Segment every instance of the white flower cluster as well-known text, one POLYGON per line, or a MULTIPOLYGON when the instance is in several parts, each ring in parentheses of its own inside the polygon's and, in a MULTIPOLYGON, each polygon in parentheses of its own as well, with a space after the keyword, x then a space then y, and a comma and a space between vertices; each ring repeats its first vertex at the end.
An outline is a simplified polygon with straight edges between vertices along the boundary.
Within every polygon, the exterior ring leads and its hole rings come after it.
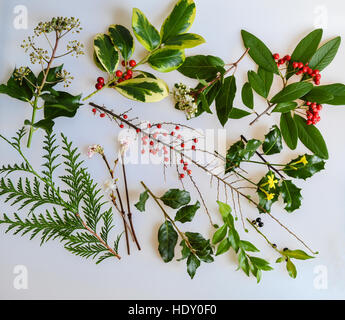
POLYGON ((191 94, 191 88, 181 83, 177 84, 175 84, 173 94, 176 103, 175 107, 180 110, 184 111, 188 120, 194 117, 198 110, 198 108, 194 98, 191 94))
POLYGON ((93 155, 97 154, 97 153, 102 155, 104 152, 103 148, 99 145, 95 144, 96 145, 92 145, 88 147, 88 149, 87 154, 90 159, 91 157, 92 159, 93 155))

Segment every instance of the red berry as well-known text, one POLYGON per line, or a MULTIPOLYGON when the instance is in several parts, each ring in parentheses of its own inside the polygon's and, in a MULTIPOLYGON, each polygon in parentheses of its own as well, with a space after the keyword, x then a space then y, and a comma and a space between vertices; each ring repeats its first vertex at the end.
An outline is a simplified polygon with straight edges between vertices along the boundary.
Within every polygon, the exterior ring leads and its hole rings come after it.
POLYGON ((116 72, 116 77, 120 78, 121 76, 122 78, 123 72, 119 70, 117 71, 116 72))
POLYGON ((314 80, 320 80, 321 78, 321 74, 316 74, 314 78, 316 79, 314 80))
POLYGON ((273 54, 273 58, 276 60, 280 59, 279 58, 279 54, 278 53, 274 53, 276 54, 273 54))
POLYGON ((141 130, 138 128, 136 130, 137 133, 140 133, 141 130))
POLYGON ((301 62, 298 63, 298 68, 301 69, 304 67, 304 64, 301 62))
POLYGON ((125 66, 126 64, 126 62, 124 60, 121 62, 122 66, 125 66))
POLYGON ((136 65, 136 61, 134 60, 130 60, 129 63, 130 66, 133 67, 136 65))
POLYGON ((304 72, 301 70, 300 70, 296 72, 296 75, 300 75, 304 72))
POLYGON ((187 169, 186 165, 185 167, 184 165, 183 170, 186 171, 187 169))
POLYGON ((175 132, 173 131, 169 134, 172 136, 176 135, 175 134, 175 132))
POLYGON ((193 144, 191 148, 193 149, 191 150, 193 150, 197 149, 196 148, 195 144, 194 146, 193 144))
POLYGON ((320 85, 320 81, 318 80, 317 79, 314 83, 316 84, 314 85, 320 85))
POLYGON ((287 55, 283 58, 287 61, 290 61, 291 60, 291 56, 289 55, 287 55))
POLYGON ((176 126, 175 129, 178 130, 181 128, 178 126, 176 126))
POLYGON ((125 114, 124 116, 123 114, 123 118, 126 119, 129 117, 125 114))
POLYGON ((317 110, 320 111, 322 110, 322 105, 318 104, 320 105, 317 105, 317 110))
POLYGON ((100 116, 101 118, 105 117, 105 113, 101 113, 100 116))
POLYGON ((97 83, 95 86, 96 89, 99 90, 103 88, 103 85, 101 83, 97 83))
POLYGON ((124 128, 124 125, 122 124, 120 124, 120 128, 124 128))
POLYGON ((191 170, 187 170, 188 175, 191 175, 192 171, 191 170))
POLYGON ((186 176, 184 174, 180 174, 180 179, 182 179, 186 176))
POLYGON ((127 69, 127 75, 132 76, 133 75, 133 71, 129 69, 128 71, 127 69))
POLYGON ((97 80, 97 82, 101 84, 102 86, 104 83, 104 78, 102 77, 98 77, 97 80))
POLYGON ((125 73, 124 78, 126 80, 130 79, 130 77, 127 73, 126 75, 125 73))
POLYGON ((299 65, 298 62, 293 62, 293 64, 292 65, 294 69, 298 68, 299 65))
POLYGON ((311 119, 310 121, 309 119, 307 122, 307 125, 311 125, 312 123, 311 119))
POLYGON ((150 145, 153 146, 154 144, 154 142, 152 141, 150 141, 150 145))
POLYGON ((96 111, 96 108, 93 108, 92 111, 94 113, 96 113, 97 109, 96 111))
POLYGON ((320 72, 317 68, 315 71, 314 69, 314 72, 317 76, 320 72))
POLYGON ((195 138, 194 140, 193 138, 194 143, 197 143, 198 141, 199 140, 195 138))
POLYGON ((181 147, 184 148, 185 146, 185 144, 183 143, 181 143, 181 147))
POLYGON ((118 83, 120 83, 124 81, 123 77, 122 79, 121 77, 119 80, 118 78, 118 83))
POLYGON ((310 100, 309 102, 308 100, 306 103, 307 106, 310 106, 311 104, 310 100))
POLYGON ((181 158, 180 163, 183 164, 184 162, 183 158, 182 160, 181 158))
POLYGON ((279 59, 278 61, 278 65, 284 64, 284 59, 279 59))
POLYGON ((302 71, 303 73, 307 73, 308 71, 308 67, 303 67, 302 71))
POLYGON ((159 129, 163 126, 161 124, 157 124, 157 128, 159 129))

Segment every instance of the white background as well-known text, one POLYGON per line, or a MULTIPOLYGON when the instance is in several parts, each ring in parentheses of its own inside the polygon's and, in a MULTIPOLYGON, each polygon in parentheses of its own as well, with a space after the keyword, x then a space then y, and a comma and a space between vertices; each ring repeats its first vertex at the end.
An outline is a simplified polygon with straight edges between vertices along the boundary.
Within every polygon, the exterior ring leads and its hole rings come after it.
MULTIPOLYGON (((194 280, 190 280, 186 272, 185 262, 173 262, 166 264, 160 259, 157 249, 157 230, 162 221, 162 215, 153 202, 149 200, 147 213, 134 212, 134 221, 143 250, 138 253, 133 246, 133 254, 127 258, 123 241, 120 249, 123 256, 121 261, 110 260, 98 266, 66 252, 60 243, 52 242, 40 247, 39 240, 29 241, 27 237, 22 238, 4 234, 4 228, 0 228, 0 298, 31 299, 83 298, 90 299, 271 299, 345 299, 345 232, 345 194, 344 164, 345 148, 344 107, 326 106, 321 114, 322 120, 318 125, 328 144, 330 157, 325 170, 306 182, 298 181, 298 185, 303 188, 304 201, 300 210, 290 214, 283 211, 281 202, 274 206, 273 214, 290 227, 316 250, 320 251, 318 258, 310 261, 297 261, 298 275, 296 281, 289 278, 283 265, 275 265, 276 254, 255 231, 245 234, 238 222, 242 237, 255 243, 261 251, 260 255, 271 262, 276 270, 264 273, 261 284, 236 270, 236 255, 226 254, 217 258, 215 263, 201 265, 194 280), (15 265, 26 265, 30 281, 28 290, 16 290, 13 286, 15 265), (328 290, 318 290, 314 288, 315 268, 320 265, 328 269, 328 290)), ((325 14, 321 22, 325 23, 324 40, 344 34, 345 22, 345 2, 340 0, 326 1, 254 1, 198 0, 196 19, 191 31, 203 35, 208 43, 187 51, 187 56, 198 53, 219 55, 228 63, 238 58, 244 50, 240 34, 240 29, 246 29, 261 38, 273 51, 283 54, 291 53, 298 41, 320 22, 320 13, 325 14)), ((6 82, 15 65, 28 65, 28 59, 19 45, 37 23, 53 16, 75 16, 81 19, 84 29, 79 39, 86 45, 86 55, 78 60, 67 58, 64 65, 76 78, 69 91, 76 94, 83 92, 84 96, 93 89, 95 80, 101 74, 93 64, 91 45, 94 34, 106 31, 108 25, 115 23, 130 27, 131 7, 139 7, 158 28, 174 5, 174 1, 141 0, 65 1, 10 1, 0 0, 0 82, 6 82), (14 5, 27 5, 29 17, 29 30, 17 30, 13 27, 14 5)), ((61 118, 56 121, 56 132, 63 132, 80 148, 94 178, 102 184, 107 175, 99 158, 86 159, 85 149, 89 144, 100 143, 105 147, 108 154, 115 153, 118 129, 108 121, 93 117, 88 106, 83 106, 74 119, 61 118)), ((109 90, 94 98, 95 102, 111 106, 119 112, 133 106, 133 115, 152 121, 172 120, 185 123, 183 114, 174 109, 172 99, 155 104, 134 103, 109 90)), ((132 202, 136 201, 142 189, 138 181, 143 180, 159 195, 169 187, 179 187, 175 170, 171 170, 165 186, 161 167, 153 165, 137 166, 128 167, 132 202)), ((0 99, 0 132, 10 137, 32 113, 29 106, 1 94, 0 99)), ((228 145, 236 141, 240 134, 261 139, 277 119, 273 117, 265 117, 253 127, 248 128, 249 118, 228 122, 226 126, 228 145)), ((264 232, 281 247, 305 249, 273 221, 264 216, 264 232)), ((345 82, 345 48, 343 43, 335 60, 323 73, 322 83, 345 82)), ((207 201, 215 220, 220 222, 215 202, 216 196, 215 188, 210 191, 208 178, 195 169, 195 176, 203 191, 207 193, 207 201)), ((200 209, 192 225, 181 226, 183 230, 199 231, 208 236, 213 235, 205 213, 200 209)), ((221 129, 216 116, 206 115, 187 123, 205 129, 221 129)), ((36 133, 28 156, 37 168, 40 164, 42 133, 36 133)), ((237 73, 238 88, 246 81, 246 71, 255 68, 249 57, 241 63, 237 73)), ((1 164, 14 163, 19 157, 2 142, 0 148, 1 164)), ((282 156, 273 157, 274 161, 288 161, 306 150, 300 144, 296 151, 286 149, 282 156)), ((170 86, 184 78, 177 72, 160 75, 170 86)), ((253 218, 258 215, 255 208, 243 204, 245 216, 253 218)), ((1 198, 0 213, 12 214, 17 208, 4 204, 1 198)), ((254 179, 265 173, 265 168, 250 167, 254 179)), ((256 110, 260 112, 266 107, 260 98, 256 96, 256 110)), ((139 60, 144 52, 138 43, 135 58, 139 60)), ((121 233, 121 221, 117 218, 117 231, 121 233)), ((236 106, 242 106, 239 94, 235 101, 236 106)))

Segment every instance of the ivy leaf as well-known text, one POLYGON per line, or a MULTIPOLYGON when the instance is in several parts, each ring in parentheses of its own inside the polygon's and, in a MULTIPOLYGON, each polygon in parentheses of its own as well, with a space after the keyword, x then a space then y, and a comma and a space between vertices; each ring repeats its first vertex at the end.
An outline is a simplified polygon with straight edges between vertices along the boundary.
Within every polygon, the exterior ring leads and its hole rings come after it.
POLYGON ((334 96, 324 87, 314 87, 308 94, 303 97, 303 100, 308 101, 320 103, 326 103, 334 98, 334 96))
POLYGON ((241 94, 242 98, 242 101, 244 105, 251 109, 255 108, 254 107, 254 101, 252 89, 251 85, 247 82, 243 85, 241 94))
POLYGON ((182 65, 185 59, 185 55, 183 50, 176 49, 168 47, 165 47, 158 50, 157 50, 150 55, 148 59, 148 62, 152 68, 160 72, 169 72, 178 68, 182 65))
POLYGON ((191 222, 193 219, 195 215, 197 210, 200 208, 200 204, 198 200, 195 205, 188 205, 183 207, 178 210, 175 217, 175 221, 178 221, 182 223, 189 222, 191 222))
POLYGON ((307 125, 305 120, 302 116, 295 115, 294 120, 297 126, 298 130, 298 134, 299 138, 304 145, 311 151, 316 155, 324 159, 328 159, 329 156, 326 144, 319 130, 313 125, 307 125))
POLYGON ((214 234, 212 240, 212 244, 216 244, 223 240, 225 237, 226 236, 228 227, 227 224, 225 224, 217 230, 214 234))
POLYGON ((216 255, 217 256, 222 254, 226 252, 230 249, 231 245, 231 243, 229 239, 230 238, 225 238, 225 239, 221 241, 217 248, 216 255))
POLYGON ((329 41, 319 48, 314 54, 310 60, 309 64, 310 68, 315 69, 317 69, 321 71, 327 67, 333 60, 339 48, 341 41, 341 37, 337 37, 329 41))
POLYGON ((271 211, 271 207, 274 202, 278 201, 279 195, 281 190, 278 184, 278 180, 279 181, 275 175, 272 171, 270 171, 259 181, 257 191, 259 198, 259 204, 258 209, 260 213, 262 213, 266 211, 269 212, 271 211))
POLYGON ((286 174, 291 177, 296 178, 302 179, 306 180, 307 178, 311 177, 316 173, 324 169, 325 164, 324 160, 315 155, 310 155, 306 154, 298 157, 287 164, 283 169, 286 174))
MULTIPOLYGON (((324 96, 329 95, 327 96, 333 95, 332 99, 326 101, 324 102, 330 105, 344 105, 345 103, 345 85, 340 83, 331 84, 331 85, 317 86, 319 87, 312 89, 314 90, 318 89, 316 90, 320 93, 322 91, 324 96)), ((316 99, 317 102, 322 103, 317 100, 316 99)))
POLYGON ((281 188, 281 192, 285 205, 286 203, 285 210, 288 212, 292 212, 297 209, 300 208, 301 204, 302 197, 301 193, 301 189, 299 188, 294 184, 293 184, 291 180, 283 180, 282 183, 281 188))
POLYGON ((313 86, 311 83, 303 82, 296 82, 298 83, 293 83, 287 86, 278 93, 271 99, 271 103, 276 104, 276 103, 285 102, 289 102, 300 98, 305 95, 310 91, 312 90, 313 86))
POLYGON ((138 101, 143 102, 156 102, 160 101, 169 95, 169 90, 167 85, 164 81, 160 79, 144 78, 137 78, 133 79, 127 80, 116 85, 115 89, 121 94, 127 98, 138 101))
POLYGON ((236 108, 232 108, 232 110, 231 110, 229 115, 229 119, 240 119, 247 116, 252 114, 252 113, 236 108))
POLYGON ((97 34, 95 38, 94 39, 94 51, 99 61, 105 70, 110 74, 111 74, 115 73, 119 60, 119 55, 111 40, 109 36, 105 34, 97 34))
POLYGON ((189 30, 189 29, 193 23, 195 18, 196 10, 195 4, 193 0, 179 0, 168 17, 167 17, 162 26, 160 32, 162 39, 162 43, 164 43, 171 38, 182 33, 184 33, 189 30))
POLYGON ((313 259, 314 257, 309 255, 305 252, 302 250, 286 250, 282 252, 287 257, 296 259, 301 260, 313 259))
POLYGON ((262 148, 264 152, 266 155, 270 155, 278 153, 280 153, 283 147, 282 144, 282 138, 281 133, 279 129, 276 125, 274 125, 268 134, 265 135, 265 139, 263 143, 262 148))
POLYGON ((139 42, 143 45, 146 50, 151 51, 155 50, 159 46, 161 42, 161 38, 159 33, 153 25, 149 21, 146 17, 143 12, 136 8, 134 8, 133 11, 132 22, 132 26, 134 34, 139 42))
POLYGON ((14 75, 15 71, 15 69, 11 76, 7 82, 7 85, 4 84, 0 85, 0 93, 6 94, 7 95, 11 97, 22 101, 27 102, 31 100, 33 96, 33 92, 27 82, 26 82, 24 78, 23 81, 15 80, 15 79, 14 75))
POLYGON ((188 258, 187 261, 187 271, 191 278, 192 279, 193 279, 196 273, 196 271, 199 267, 200 265, 200 261, 195 255, 191 253, 188 258))
POLYGON ((181 67, 178 68, 178 71, 187 77, 195 79, 208 79, 215 78, 218 72, 225 73, 224 66, 225 64, 223 60, 218 57, 209 55, 205 56, 206 55, 194 55, 196 56, 187 57, 181 67))
POLYGON ((183 49, 192 48, 200 45, 206 42, 204 38, 201 36, 197 34, 191 33, 183 33, 185 34, 181 34, 174 36, 173 36, 166 41, 165 40, 165 45, 175 49, 183 49))
POLYGON ((140 194, 139 200, 135 205, 136 208, 141 212, 145 212, 145 206, 146 202, 149 198, 148 192, 146 191, 145 191, 140 194))
MULTIPOLYGON (((46 82, 44 86, 43 87, 42 92, 50 91, 50 89, 54 87, 58 83, 63 81, 61 77, 59 77, 63 69, 63 63, 62 65, 55 67, 49 69, 48 74, 46 78, 46 82)), ((44 76, 44 72, 45 74, 46 70, 45 68, 44 71, 41 71, 38 76, 37 79, 37 84, 40 86, 42 83, 44 76)))
POLYGON ((292 110, 294 110, 297 106, 298 104, 295 102, 292 101, 288 102, 284 102, 278 103, 274 109, 271 111, 274 112, 287 113, 292 110))
POLYGON ((255 252, 259 252, 259 250, 251 243, 249 241, 241 240, 240 242, 240 246, 244 251, 255 252))
POLYGON ((176 189, 170 189, 160 198, 163 202, 166 205, 174 209, 177 209, 189 203, 191 199, 190 197, 190 193, 188 191, 176 189))
MULTIPOLYGON (((317 49, 320 43, 322 37, 323 31, 322 29, 316 29, 310 33, 305 37, 301 40, 293 52, 291 56, 291 61, 296 61, 304 63, 309 62, 310 59, 313 55, 317 49)), ((287 79, 288 79, 293 75, 292 70, 293 72, 292 63, 289 63, 288 70, 288 74, 287 79)))
POLYGON ((297 271, 295 266, 290 259, 288 259, 286 265, 286 267, 290 277, 294 279, 297 277, 297 271))
POLYGON ((132 55, 134 51, 134 43, 133 38, 129 30, 125 27, 121 25, 111 25, 108 30, 111 39, 114 45, 120 52, 122 56, 125 61, 128 61, 129 59, 132 55))
POLYGON ((176 244, 178 239, 178 235, 170 221, 165 221, 161 226, 158 233, 159 248, 158 249, 161 256, 164 262, 166 262, 166 263, 170 261, 174 258, 174 253, 176 244))
POLYGON ((283 137, 285 142, 289 148, 293 150, 296 149, 298 140, 298 131, 297 126, 293 119, 291 115, 291 111, 286 113, 282 113, 281 116, 280 121, 280 125, 281 133, 283 137))
POLYGON ((229 118, 230 113, 233 107, 233 102, 235 97, 236 91, 236 81, 234 76, 230 76, 230 77, 225 78, 220 93, 217 95, 216 100, 216 109, 217 115, 219 120, 223 127, 225 125, 229 118))
POLYGON ((278 75, 279 73, 277 65, 274 60, 271 52, 264 43, 252 34, 244 30, 241 31, 244 46, 248 49, 249 47, 249 51, 248 53, 257 65, 263 68, 268 71, 272 72, 278 75))

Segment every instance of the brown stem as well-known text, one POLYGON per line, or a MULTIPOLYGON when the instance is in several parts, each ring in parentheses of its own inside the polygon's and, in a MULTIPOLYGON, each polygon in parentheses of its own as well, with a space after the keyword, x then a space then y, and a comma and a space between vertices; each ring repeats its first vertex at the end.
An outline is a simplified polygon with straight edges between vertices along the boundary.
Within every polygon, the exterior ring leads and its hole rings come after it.
MULTIPOLYGON (((255 152, 260 159, 270 168, 274 171, 283 179, 285 179, 285 177, 275 168, 269 163, 266 160, 260 153, 256 151, 257 152, 255 152)), ((241 139, 247 143, 249 141, 242 135, 241 134, 241 139)))
POLYGON ((258 114, 256 118, 251 122, 250 123, 249 125, 252 125, 257 121, 264 115, 268 113, 269 111, 275 104, 272 104, 268 101, 267 100, 268 106, 261 114, 258 114))

